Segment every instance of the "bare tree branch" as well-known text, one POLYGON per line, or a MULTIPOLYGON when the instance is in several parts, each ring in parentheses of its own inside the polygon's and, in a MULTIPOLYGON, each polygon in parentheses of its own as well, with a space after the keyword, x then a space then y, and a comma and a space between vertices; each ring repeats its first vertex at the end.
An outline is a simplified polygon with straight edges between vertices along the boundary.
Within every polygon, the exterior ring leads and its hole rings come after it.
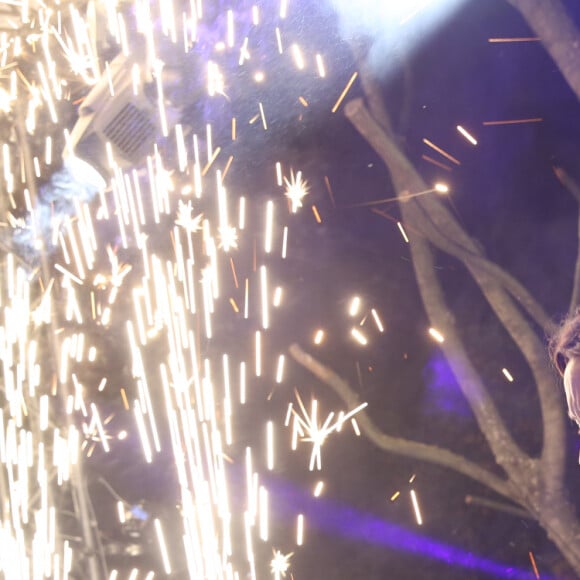
MULTIPOLYGON (((423 196, 409 199, 408 193, 430 190, 393 138, 385 107, 378 102, 381 96, 376 85, 364 78, 367 73, 362 65, 361 83, 366 96, 368 109, 360 98, 346 105, 345 114, 386 164, 399 200, 403 221, 411 233, 410 244, 415 274, 424 306, 431 323, 446 336, 441 347, 469 403, 498 463, 505 470, 509 490, 543 527, 575 570, 580 575, 580 524, 568 499, 564 483, 565 451, 563 399, 548 363, 546 349, 535 328, 519 306, 547 333, 555 326, 529 292, 511 275, 485 258, 481 249, 469 236, 455 217, 435 196, 423 196), (474 279, 493 311, 523 355, 532 373, 539 397, 542 415, 543 445, 540 460, 532 458, 518 447, 465 351, 453 318, 446 305, 442 287, 435 270, 430 244, 459 259, 474 279)), ((543 43, 574 92, 580 99, 580 34, 566 12, 560 0, 508 0, 520 12, 543 43)), ((575 306, 580 294, 580 264, 577 264, 571 308, 575 306)), ((580 200, 580 192, 573 190, 573 195, 580 200)))
POLYGON ((580 58, 580 33, 572 20, 569 16, 560 0, 508 0, 509 3, 517 9, 535 34, 539 37, 547 51, 555 62, 563 76, 576 95, 580 100, 580 69, 578 65, 580 58))
MULTIPOLYGON (((544 431, 543 457, 546 462, 546 485, 561 486, 565 460, 563 441, 564 419, 559 391, 549 367, 543 344, 504 291, 500 283, 491 276, 478 270, 468 259, 463 261, 476 280, 491 306, 524 355, 533 373, 539 391, 544 431)), ((426 243, 418 236, 411 236, 411 249, 414 259, 421 259, 422 267, 414 266, 424 303, 432 324, 440 329, 446 336, 444 351, 474 411, 483 432, 487 433, 489 442, 498 460, 507 470, 509 466, 501 463, 507 456, 522 455, 507 430, 477 373, 470 363, 450 317, 436 276, 432 275, 433 265, 426 243), (506 456, 504 445, 509 446, 510 452, 506 456), (454 356, 459 356, 460 361, 455 361, 454 356), (478 406, 482 411, 478 417, 478 406)), ((375 122, 360 99, 348 103, 345 109, 346 115, 387 165, 398 193, 404 200, 408 191, 422 191, 428 188, 414 168, 390 137, 375 122)), ((405 222, 425 235, 431 234, 434 227, 459 244, 464 244, 470 254, 479 254, 479 249, 452 216, 435 197, 424 196, 400 203, 405 222)), ((430 239, 436 244, 440 238, 430 239)))
MULTIPOLYGON (((429 238, 437 247, 464 262, 468 262, 475 268, 494 277, 517 301, 546 334, 550 334, 555 330, 555 326, 551 319, 542 307, 526 288, 510 274, 496 264, 487 260, 473 240, 457 227, 455 220, 451 221, 449 212, 443 217, 438 215, 435 221, 429 213, 424 211, 423 216, 417 216, 417 229, 429 238)), ((395 164, 404 163, 409 174, 415 171, 402 155, 395 141, 388 134, 376 135, 373 130, 374 118, 368 114, 361 101, 355 99, 346 105, 345 110, 346 115, 355 125, 359 131, 369 142, 378 153, 377 147, 383 147, 383 153, 395 164)), ((412 191, 424 191, 430 188, 417 174, 416 180, 412 187, 412 191)))
MULTIPOLYGON (((507 481, 460 455, 436 446, 390 436, 379 429, 366 412, 362 410, 356 416, 358 425, 367 438, 380 448, 392 453, 426 461, 449 468, 470 478, 492 489, 501 495, 513 501, 518 503, 518 495, 507 481)), ((293 358, 322 382, 331 388, 342 400, 350 411, 362 403, 357 394, 344 379, 303 350, 298 344, 293 344, 289 350, 293 358)))
POLYGON ((513 302, 502 281, 489 272, 477 267, 471 255, 481 256, 480 250, 453 217, 437 199, 427 196, 408 200, 408 192, 429 189, 394 141, 378 126, 360 99, 347 104, 345 111, 347 116, 387 165, 399 197, 403 220, 410 230, 421 232, 411 236, 410 244, 415 272, 425 308, 432 325, 442 331, 445 337, 442 349, 470 405, 499 465, 503 467, 517 496, 517 501, 531 513, 544 528, 572 566, 580 575, 580 552, 577 547, 580 536, 580 525, 568 500, 564 485, 564 471, 565 459, 563 402, 553 373, 549 367, 544 346, 528 322, 513 302), (531 369, 539 394, 542 413, 543 443, 541 461, 531 458, 516 445, 498 413, 496 408, 465 352, 462 342, 455 328, 453 317, 447 308, 427 239, 436 245, 443 236, 470 254, 460 258, 477 283, 493 310, 523 354, 531 369))
MULTIPOLYGON (((578 243, 574 274, 573 287, 568 311, 571 315, 579 305, 580 295, 580 212, 579 210, 577 230, 578 243)), ((557 177, 562 184, 573 195, 580 207, 580 186, 562 167, 553 167, 554 171, 557 177)))
POLYGON ((559 167, 553 167, 554 172, 557 177, 564 187, 570 192, 579 205, 580 203, 580 186, 563 168, 559 167))

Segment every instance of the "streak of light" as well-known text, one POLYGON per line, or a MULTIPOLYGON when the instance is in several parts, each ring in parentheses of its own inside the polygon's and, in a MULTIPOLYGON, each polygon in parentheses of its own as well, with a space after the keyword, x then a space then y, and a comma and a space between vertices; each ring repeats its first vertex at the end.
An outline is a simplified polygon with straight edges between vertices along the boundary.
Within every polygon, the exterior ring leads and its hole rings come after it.
POLYGON ((529 551, 529 558, 532 565, 533 570, 535 578, 538 580, 540 579, 540 575, 535 558, 533 552, 529 551))
POLYGON ((83 285, 84 283, 81 279, 60 265, 60 264, 56 263, 54 266, 56 270, 60 271, 63 274, 76 283, 80 285, 83 285))
POLYGON ((234 262, 233 258, 230 257, 230 264, 232 272, 232 275, 234 280, 234 284, 237 290, 239 287, 238 280, 237 276, 234 262))
POLYGON ((314 339, 314 344, 319 345, 321 344, 324 339, 325 334, 323 329, 319 329, 315 332, 314 339))
POLYGON ((260 281, 261 293, 262 315, 262 329, 269 329, 269 309, 268 288, 267 271, 266 266, 260 266, 260 281))
POLYGON ((226 165, 224 168, 222 178, 222 183, 223 183, 230 168, 234 159, 234 155, 230 155, 227 160, 226 165))
POLYGON ((261 116, 262 123, 264 130, 267 130, 268 129, 267 122, 263 106, 261 102, 258 103, 260 114, 260 118, 261 116))
POLYGON ((390 501, 393 502, 399 497, 400 497, 400 491, 397 491, 390 497, 390 501))
POLYGON ((345 87, 335 103, 331 110, 332 113, 336 113, 347 94, 358 76, 358 72, 355 72, 351 77, 347 83, 345 87))
POLYGON ((510 372, 507 368, 502 368, 502 372, 506 379, 510 382, 514 382, 514 379, 510 372))
POLYGON ((277 185, 281 187, 283 184, 283 178, 282 167, 281 162, 276 162, 275 167, 276 175, 276 179, 277 185))
POLYGON ((283 379, 284 368, 285 362, 285 357, 284 355, 280 355, 278 359, 277 367, 276 372, 276 383, 278 384, 282 383, 283 379))
POLYGON ((164 535, 160 520, 156 518, 154 522, 155 529, 158 543, 161 553, 164 571, 167 575, 172 573, 172 571, 164 535))
POLYGON ((291 46, 292 55, 297 69, 302 70, 305 68, 305 64, 301 49, 296 43, 291 46))
POLYGON ((304 97, 300 96, 299 95, 298 99, 301 104, 306 108, 309 106, 308 102, 304 97))
POLYGON ((139 436, 141 441, 143 451, 145 459, 147 463, 152 463, 152 452, 150 443, 145 424, 141 407, 137 399, 134 403, 134 412, 138 429, 139 436))
POLYGON ((241 231, 245 229, 245 222, 246 202, 245 197, 240 197, 239 200, 239 210, 238 227, 241 231))
POLYGON ((246 363, 242 361, 240 364, 239 383, 240 383, 239 387, 240 393, 240 404, 244 405, 246 402, 246 390, 247 392, 246 383, 246 363))
POLYGON ((201 172, 202 177, 206 175, 217 158, 221 151, 221 147, 218 146, 213 152, 212 156, 209 158, 207 163, 204 167, 201 172))
POLYGON ((352 317, 356 316, 359 314, 361 305, 361 300, 359 296, 354 296, 351 301, 349 307, 349 316, 352 317))
POLYGON ((414 511, 417 524, 420 526, 423 524, 423 521, 418 501, 417 496, 415 490, 411 489, 413 490, 410 490, 410 494, 414 511))
POLYGON ((409 243, 409 239, 404 228, 402 223, 398 221, 397 220, 397 225, 401 234, 403 238, 406 243, 409 243))
POLYGON ((371 309, 371 314, 379 332, 383 333, 384 331, 384 327, 379 315, 376 309, 372 308, 374 309, 371 309))
POLYGON ((267 424, 266 434, 267 462, 267 469, 271 472, 274 468, 274 457, 275 453, 274 444, 274 426, 273 421, 268 421, 267 424))
POLYGON ((322 223, 322 220, 318 210, 316 206, 314 205, 312 205, 312 211, 314 215, 315 219, 318 224, 322 223))
POLYGON ((352 426, 356 436, 359 437, 361 436, 361 432, 355 417, 352 417, 350 420, 352 426))
POLYGON ((269 495, 267 489, 263 486, 259 486, 259 530, 260 539, 266 543, 269 539, 269 530, 268 505, 269 495))
POLYGON ((313 497, 320 497, 322 493, 324 486, 324 482, 321 480, 316 483, 313 493, 313 497))
POLYGON ((328 193, 332 203, 333 207, 336 208, 336 205, 333 192, 331 186, 329 178, 325 174, 324 178, 324 182, 328 193))
POLYGON ((358 329, 356 328, 352 328, 351 330, 351 334, 354 339, 360 344, 364 346, 368 344, 368 340, 364 334, 358 329))
POLYGON ((255 337, 255 373, 256 377, 260 377, 262 373, 262 347, 261 332, 256 330, 255 337))
POLYGON ((264 249, 267 254, 272 252, 273 232, 274 210, 273 201, 269 200, 266 207, 266 215, 265 234, 264 249))
POLYGON ((304 516, 303 514, 299 514, 297 518, 296 537, 296 543, 298 546, 302 546, 304 541, 304 516))
POLYGON ((280 0, 280 7, 279 14, 281 19, 285 19, 287 17, 288 7, 288 0, 280 0))
POLYGON ((502 38, 488 38, 488 42, 493 43, 499 43, 520 42, 533 42, 540 41, 540 38, 536 37, 506 37, 502 38))
POLYGON ((457 125, 457 131, 466 139, 473 145, 476 146, 478 143, 476 139, 464 128, 460 125, 457 125))
POLYGON ((485 126, 507 125, 514 124, 522 124, 529 123, 542 122, 544 118, 527 118, 523 119, 500 120, 492 121, 488 121, 481 123, 485 126))
POLYGON ((121 396, 124 408, 125 408, 125 410, 129 411, 130 408, 128 400, 125 389, 121 387, 120 392, 121 396))
POLYGON ((461 165, 461 162, 441 148, 433 143, 433 142, 425 138, 423 138, 422 142, 456 165, 461 165))
POLYGON ((316 54, 316 61, 318 73, 321 78, 323 78, 326 76, 326 72, 324 62, 322 57, 320 54, 316 54))
POLYGON ((275 290, 273 300, 273 306, 277 308, 280 307, 282 300, 282 293, 283 295, 282 287, 278 286, 275 290))
POLYGON ((282 259, 286 259, 287 255, 288 235, 288 226, 284 226, 283 231, 282 250, 281 255, 282 259))
POLYGON ((241 66, 245 63, 245 61, 250 59, 250 54, 248 50, 249 37, 248 39, 247 35, 244 39, 244 40, 240 49, 240 54, 239 58, 238 65, 241 66))
POLYGON ((283 54, 283 48, 281 35, 280 30, 277 26, 275 32, 276 36, 277 46, 279 54, 283 54))
POLYGON ((125 507, 123 501, 117 501, 116 503, 118 519, 121 524, 125 523, 126 519, 125 507))
POLYGON ((290 425, 290 421, 292 416, 293 408, 293 404, 291 401, 288 405, 287 412, 285 417, 284 426, 287 427, 290 425))
POLYGON ((452 168, 449 166, 434 159, 427 155, 423 154, 422 159, 446 171, 451 172, 452 168))
POLYGON ((429 330, 428 331, 432 338, 439 343, 443 343, 444 341, 444 337, 437 329, 433 328, 429 328, 429 330))

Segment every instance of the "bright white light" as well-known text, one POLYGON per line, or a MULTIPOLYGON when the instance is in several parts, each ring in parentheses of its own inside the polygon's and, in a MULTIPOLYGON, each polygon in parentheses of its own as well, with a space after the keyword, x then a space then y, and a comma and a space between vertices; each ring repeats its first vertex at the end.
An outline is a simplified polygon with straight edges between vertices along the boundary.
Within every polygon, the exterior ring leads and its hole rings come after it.
POLYGON ((359 0, 355 2, 351 0, 331 0, 340 18, 341 33, 346 40, 364 36, 370 39, 369 62, 377 73, 389 72, 389 67, 396 63, 395 54, 406 53, 427 41, 429 37, 465 0, 407 0, 403 2, 399 0, 359 0))
POLYGON ((77 182, 93 186, 95 190, 100 191, 106 187, 106 182, 99 172, 89 163, 82 159, 73 155, 67 155, 64 161, 64 165, 69 172, 77 182))

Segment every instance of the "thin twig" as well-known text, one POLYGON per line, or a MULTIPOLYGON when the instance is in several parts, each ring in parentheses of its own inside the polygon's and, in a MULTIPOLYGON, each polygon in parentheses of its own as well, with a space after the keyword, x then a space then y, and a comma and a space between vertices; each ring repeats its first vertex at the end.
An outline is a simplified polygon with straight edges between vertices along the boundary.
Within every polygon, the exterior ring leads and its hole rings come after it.
MULTIPOLYGON (((489 487, 501 495, 518 503, 517 495, 509 482, 483 468, 462 456, 441 447, 390 436, 377 427, 365 410, 357 412, 357 423, 366 437, 378 447, 386 451, 405 456, 426 461, 449 468, 466 476, 481 484, 489 487)), ((289 350, 292 357, 301 365, 334 391, 343 401, 349 410, 353 409, 359 406, 361 402, 357 394, 344 379, 306 352, 298 344, 292 344, 289 350)))

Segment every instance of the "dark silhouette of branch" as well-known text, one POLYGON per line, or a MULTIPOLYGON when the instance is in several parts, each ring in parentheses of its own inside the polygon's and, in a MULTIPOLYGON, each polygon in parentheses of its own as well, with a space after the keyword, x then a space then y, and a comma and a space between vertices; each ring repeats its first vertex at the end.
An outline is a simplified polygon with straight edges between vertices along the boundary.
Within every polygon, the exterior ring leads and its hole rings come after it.
MULTIPOLYGON (((387 435, 375 424, 366 411, 362 410, 356 414, 357 423, 364 435, 379 448, 392 453, 426 461, 449 468, 470 478, 492 489, 503 496, 517 502, 517 495, 512 488, 509 482, 460 455, 436 446, 408 440, 387 435)), ((342 400, 350 411, 362 403, 357 394, 344 379, 306 352, 298 344, 293 344, 290 348, 290 353, 295 360, 335 392, 342 400)))

